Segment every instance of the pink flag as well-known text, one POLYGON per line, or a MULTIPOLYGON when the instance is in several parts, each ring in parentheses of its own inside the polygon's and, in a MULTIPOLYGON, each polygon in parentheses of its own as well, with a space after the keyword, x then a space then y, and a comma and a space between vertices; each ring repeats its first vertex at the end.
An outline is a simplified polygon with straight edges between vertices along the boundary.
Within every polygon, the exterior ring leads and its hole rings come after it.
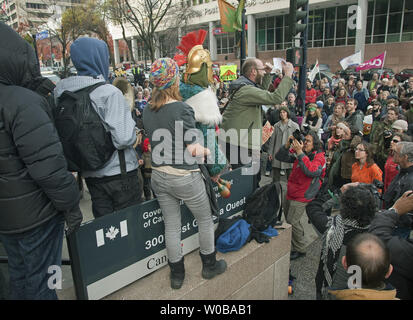
POLYGON ((356 71, 372 69, 373 68, 382 68, 383 66, 384 61, 385 53, 383 53, 378 56, 367 61, 359 65, 356 69, 356 71))

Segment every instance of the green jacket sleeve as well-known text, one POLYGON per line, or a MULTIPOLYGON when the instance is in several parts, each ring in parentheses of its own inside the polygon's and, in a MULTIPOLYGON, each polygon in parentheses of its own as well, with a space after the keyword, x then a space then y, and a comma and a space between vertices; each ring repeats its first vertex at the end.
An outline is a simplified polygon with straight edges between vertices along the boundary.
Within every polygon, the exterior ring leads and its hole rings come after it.
POLYGON ((249 105, 253 106, 262 105, 271 105, 280 104, 286 97, 289 91, 293 87, 294 81, 289 77, 284 77, 280 83, 277 89, 272 93, 266 90, 252 86, 246 86, 237 92, 234 97, 235 104, 238 100, 243 105, 249 105))

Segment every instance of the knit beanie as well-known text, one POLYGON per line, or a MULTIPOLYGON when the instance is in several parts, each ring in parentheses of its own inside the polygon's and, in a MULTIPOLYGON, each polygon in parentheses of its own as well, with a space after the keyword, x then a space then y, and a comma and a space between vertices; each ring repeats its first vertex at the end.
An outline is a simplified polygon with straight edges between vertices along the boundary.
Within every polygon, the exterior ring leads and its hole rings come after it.
POLYGON ((151 82, 156 88, 161 89, 165 89, 171 87, 175 82, 179 74, 179 69, 177 63, 173 59, 169 58, 160 58, 155 61, 151 66, 150 77, 149 77, 151 82))

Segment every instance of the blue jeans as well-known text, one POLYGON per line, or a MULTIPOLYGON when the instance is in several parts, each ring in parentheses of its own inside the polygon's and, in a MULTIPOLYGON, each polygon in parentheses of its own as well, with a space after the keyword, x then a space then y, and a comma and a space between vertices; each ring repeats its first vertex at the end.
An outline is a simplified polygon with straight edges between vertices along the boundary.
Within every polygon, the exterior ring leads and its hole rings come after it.
POLYGON ((57 214, 56 216, 39 226, 29 231, 17 234, 0 234, 0 240, 3 244, 8 255, 8 265, 10 277, 10 293, 9 298, 13 300, 57 300, 57 296, 55 290, 48 287, 48 281, 55 273, 48 273, 48 268, 54 265, 61 266, 62 246, 63 241, 64 219, 63 214, 57 214))

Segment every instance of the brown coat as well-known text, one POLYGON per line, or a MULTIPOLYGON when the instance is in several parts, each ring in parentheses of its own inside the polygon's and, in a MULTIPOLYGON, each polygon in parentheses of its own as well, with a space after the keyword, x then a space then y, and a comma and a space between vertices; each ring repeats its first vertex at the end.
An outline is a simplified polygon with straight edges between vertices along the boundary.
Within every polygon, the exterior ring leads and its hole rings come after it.
POLYGON ((329 290, 329 292, 335 299, 342 300, 400 300, 396 296, 396 289, 390 290, 385 290, 363 289, 345 289, 343 290, 329 290))

